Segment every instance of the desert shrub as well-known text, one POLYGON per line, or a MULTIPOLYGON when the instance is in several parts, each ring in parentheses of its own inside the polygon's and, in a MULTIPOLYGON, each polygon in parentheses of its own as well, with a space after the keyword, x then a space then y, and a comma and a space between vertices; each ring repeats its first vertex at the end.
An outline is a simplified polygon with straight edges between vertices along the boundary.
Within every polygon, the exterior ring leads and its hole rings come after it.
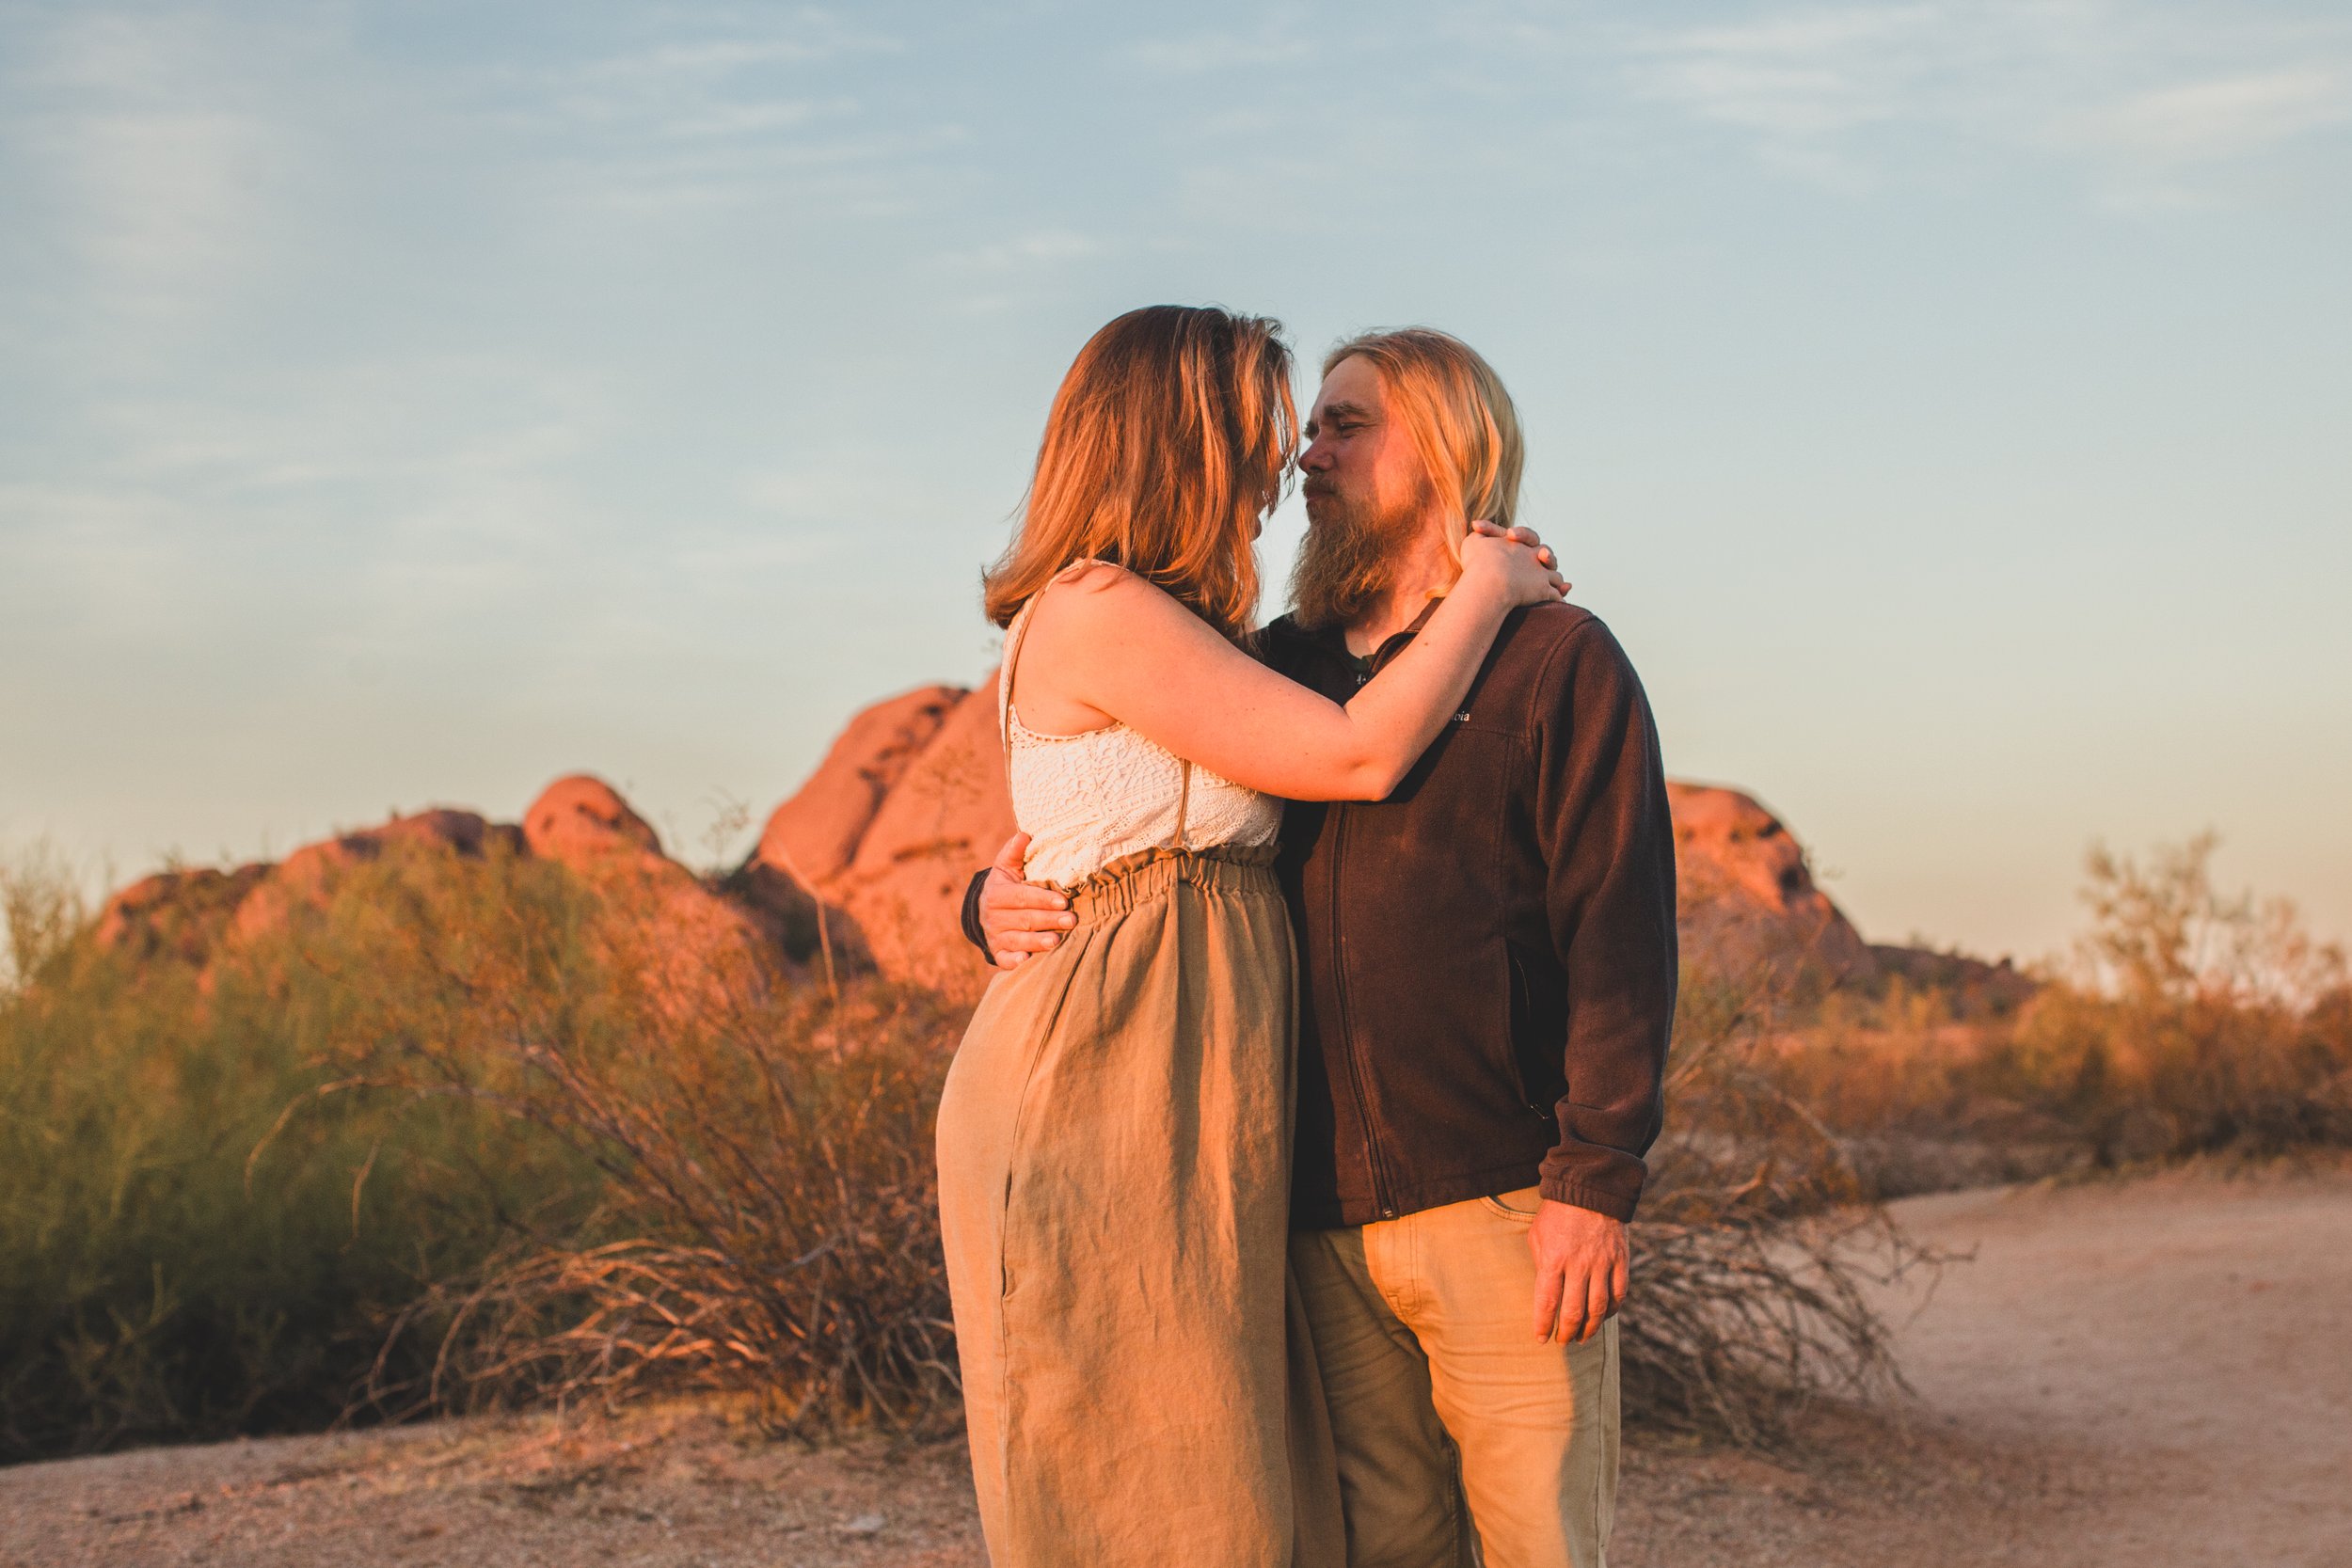
MULTIPOLYGON (((12 977, 0 997, 0 1459, 22 1459, 151 1440, 310 1428, 335 1419, 377 1355, 387 1321, 432 1279, 474 1267, 516 1217, 569 1202, 580 1177, 564 1151, 471 1106, 426 1118, 389 1093, 343 1095, 253 1157, 285 1104, 332 1078, 353 976, 378 967, 366 918, 398 868, 347 890, 303 927, 254 943, 203 975, 186 963, 131 964, 94 944, 69 881, 54 863, 12 865, 0 884, 9 923, 12 977)), ((453 929, 481 927, 486 908, 532 907, 553 927, 575 918, 534 867, 498 863, 453 871, 443 911, 453 929)))
MULTIPOLYGON (((961 1015, 928 994, 862 979, 839 993, 744 974, 689 995, 620 984, 585 1009, 516 982, 488 950, 449 975, 439 993, 470 997, 467 1013, 432 1031, 403 1031, 389 1020, 359 1036, 406 1043, 366 1063, 367 1083, 401 1082, 414 1096, 480 1099, 560 1138, 605 1174, 597 1220, 580 1234, 521 1237, 472 1278, 447 1282, 415 1304, 401 1335, 435 1349, 425 1376, 381 1381, 374 1397, 389 1410, 716 1388, 752 1394, 770 1430, 815 1437, 866 1424, 916 1434, 951 1430, 961 1416, 938 1231, 931 1132, 938 1091, 961 1015)), ((1836 1141, 1757 1068, 1788 1006, 1786 973, 1763 969, 1688 987, 1670 1093, 1676 1113, 1635 1239, 1635 1291, 1623 1326, 1626 1407, 1638 1423, 1759 1445, 1780 1438, 1805 1400, 1897 1380, 1868 1285, 1923 1259, 1862 1196, 1836 1141)))
POLYGON ((2203 837, 2139 861, 2093 849, 2083 895, 2093 920, 2069 960, 2042 969, 2036 990, 2014 1008, 1989 1009, 1947 987, 1894 981, 1874 992, 1850 989, 1797 1009, 1756 1066, 1838 1140, 1866 1194, 1875 1197, 2204 1156, 2260 1159, 2352 1145, 2352 993, 2342 951, 2310 937, 2290 904, 2217 892, 2209 871, 2214 841, 2203 837))
MULTIPOLYGON (((543 861, 417 851, 361 865, 202 972, 167 957, 134 964, 90 942, 87 915, 54 865, 15 868, 0 883, 9 937, 0 1004, 0 1458, 533 1400, 718 1386, 750 1393, 772 1429, 813 1436, 864 1424, 925 1433, 953 1425, 957 1393, 932 1184, 931 1117, 960 1014, 930 996, 862 978, 835 990, 718 953, 697 972, 662 929, 543 861)), ((1901 977, 1873 992, 1803 989, 1780 968, 1693 955, 1670 1066, 1669 1117, 1635 1239, 1635 1291, 1623 1325, 1626 1411, 1637 1423, 1754 1443, 1776 1441, 1805 1401, 1895 1380, 1874 1285, 1924 1260, 1876 1206, 1888 1195, 2101 1163, 2352 1143, 2352 995, 2341 953, 2307 939, 2288 910, 2214 893, 2205 842, 2138 863, 2097 854, 2090 870, 2094 924, 2075 964, 2020 1006, 1991 1009, 1901 977)))
POLYGON ((2009 1069, 2019 1012, 1988 1015, 1940 986, 1912 986, 1899 978, 1877 991, 1836 993, 1792 1019, 1756 1064, 1780 1095, 1804 1107, 1836 1142, 1863 1197, 1882 1201, 1924 1193, 2044 1178, 2087 1164, 2078 1131, 2048 1103, 2048 1098, 2009 1069))
MULTIPOLYGON (((473 899, 469 867, 428 879, 364 871, 324 921, 364 963, 331 963, 313 942, 306 967, 333 982, 319 1079, 290 1100, 257 1160, 348 1101, 402 1107, 415 1126, 501 1129, 485 1148, 527 1149, 571 1177, 560 1203, 501 1209, 495 1243, 462 1268, 436 1270, 391 1318, 359 1406, 375 1415, 709 1387, 749 1392, 771 1429, 811 1435, 870 1423, 921 1433, 952 1421, 956 1386, 933 1192, 931 1117, 958 1021, 930 996, 863 980, 845 992, 800 986, 748 946, 683 938, 664 901, 601 895, 542 863, 514 862, 506 884, 473 899)), ((512 1172, 477 1169, 485 1191, 512 1181, 512 1172)))
POLYGON ((691 996, 617 989, 593 1012, 504 986, 493 972, 459 977, 482 1010, 464 1027, 373 1064, 421 1096, 480 1097, 491 1080, 500 1112, 558 1139, 603 1175, 598 1213, 570 1233, 520 1234, 474 1275, 436 1288, 405 1315, 390 1344, 428 1343, 432 1361, 423 1376, 380 1375, 370 1395, 384 1409, 471 1408, 486 1403, 714 1388, 748 1393, 768 1430, 812 1437, 868 1425, 917 1435, 950 1430, 960 1417, 951 1325, 939 1241, 931 1126, 959 1018, 929 994, 862 979, 838 995, 745 974, 691 996))
POLYGON ((2209 871, 2215 840, 2209 835, 2158 852, 2146 863, 2098 848, 2090 855, 2085 897, 2095 917, 2064 983, 2051 987, 2027 1008, 2011 1041, 1988 1062, 1987 1086, 2030 1099, 2075 1129, 2098 1165, 2212 1154, 2271 1157, 2305 1148, 2352 1146, 2352 1032, 2345 1029, 2347 973, 2343 950, 2311 939, 2291 903, 2218 893, 2209 871))
MULTIPOLYGON (((0 1142, 0 1245, 14 1261, 0 1291, 0 1450, 17 1458, 151 1438, 312 1427, 336 1418, 707 1387, 750 1394, 771 1429, 813 1436, 867 1424, 916 1434, 951 1429, 960 1413, 935 1205, 931 1122, 960 1012, 866 977, 837 990, 762 970, 740 954, 685 982, 663 931, 542 862, 398 852, 344 872, 316 904, 294 904, 283 929, 196 969, 167 960, 130 966, 87 942, 78 911, 19 879, 17 981, 0 1001, 0 1066, 14 1085, 0 1142)), ((1911 1256, 1867 1205, 1836 1140, 1763 1067, 1791 1006, 1784 974, 1764 969, 1689 985, 1670 1089, 1674 1112, 1636 1243, 1636 1292, 1625 1324, 1627 1405, 1636 1422, 1763 1443, 1804 1398, 1893 1375, 1866 1284, 1911 1256)))
POLYGON ((0 943, 0 1001, 19 1001, 39 974, 67 951, 88 924, 88 911, 68 864, 45 842, 0 864, 0 925, 6 941, 0 943))
POLYGON ((750 1391, 775 1429, 818 1433, 864 1422, 930 1432, 954 1419, 955 1378, 932 1191, 931 1115, 958 1020, 930 997, 861 981, 843 993, 798 989, 740 953, 686 965, 658 906, 605 899, 561 866, 496 849, 476 858, 396 844, 196 964, 104 949, 55 865, 17 867, 1 885, 12 945, 0 1006, 0 1458, 24 1458, 163 1438, 202 1438, 525 1400, 713 1386, 750 1391))

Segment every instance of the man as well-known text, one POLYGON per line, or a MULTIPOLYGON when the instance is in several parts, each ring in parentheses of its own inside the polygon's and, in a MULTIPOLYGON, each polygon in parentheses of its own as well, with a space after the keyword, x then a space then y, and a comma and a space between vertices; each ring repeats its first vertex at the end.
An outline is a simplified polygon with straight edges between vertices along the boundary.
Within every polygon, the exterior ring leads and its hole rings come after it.
MULTIPOLYGON (((1279 865, 1298 942, 1302 1002, 1292 1252, 1332 1419, 1353 1568, 1446 1568, 1468 1560, 1472 1529, 1489 1568, 1600 1568, 1613 1513, 1617 1456, 1617 1308, 1627 1291, 1627 1235, 1657 1131, 1677 974, 1672 832, 1654 723, 1637 677, 1604 625, 1566 605, 1521 610, 1504 625, 1462 711, 1387 801, 1288 805, 1279 865)), ((1404 647, 1459 573, 1456 542, 1474 517, 1512 525, 1523 451, 1510 397, 1485 360, 1448 334, 1412 328, 1353 339, 1328 356, 1300 464, 1310 529, 1293 581, 1294 611, 1267 629, 1269 663, 1340 702, 1404 647)), ((967 897, 967 931, 1004 967, 1052 946, 1071 921, 1057 894, 1022 882, 1018 837, 967 897)))

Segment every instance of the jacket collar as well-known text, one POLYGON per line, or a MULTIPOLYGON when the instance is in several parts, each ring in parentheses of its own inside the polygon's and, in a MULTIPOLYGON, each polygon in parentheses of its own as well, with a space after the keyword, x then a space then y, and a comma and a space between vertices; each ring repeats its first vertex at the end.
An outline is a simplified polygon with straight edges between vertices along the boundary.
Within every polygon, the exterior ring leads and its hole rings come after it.
MULTIPOLYGON (((1284 613, 1267 627, 1269 637, 1306 644, 1343 661, 1354 662, 1356 658, 1346 645, 1343 626, 1334 626, 1310 630, 1299 624, 1294 613, 1284 613)), ((1442 595, 1433 596, 1409 625, 1388 639, 1375 650, 1369 661, 1375 670, 1393 658, 1423 628, 1442 600, 1442 595)))

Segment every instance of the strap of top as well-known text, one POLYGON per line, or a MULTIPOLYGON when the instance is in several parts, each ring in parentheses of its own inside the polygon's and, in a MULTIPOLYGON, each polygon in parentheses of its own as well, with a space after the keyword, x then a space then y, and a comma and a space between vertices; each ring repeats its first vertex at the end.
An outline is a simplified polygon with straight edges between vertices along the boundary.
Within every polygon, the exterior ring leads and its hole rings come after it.
MULTIPOLYGON (((1000 675, 998 695, 1000 745, 1005 760, 1009 794, 1011 787, 1011 743, 1010 721, 1018 658, 1031 615, 1046 591, 1081 567, 1095 565, 1117 565, 1095 558, 1082 558, 1064 566, 1022 606, 1008 627, 1006 652, 1000 675)), ((1176 847, 1189 850, 1188 823, 1189 794, 1194 766, 1190 760, 1179 758, 1182 767, 1176 847)))
POLYGON ((1011 741, 1009 721, 1011 694, 1017 660, 1030 614, 1036 606, 1038 595, 1033 595, 1017 612, 1008 628, 1006 653, 998 684, 999 730, 1001 746, 1005 755, 1009 788, 1010 782, 1011 741))
POLYGON ((1084 566, 1112 564, 1093 558, 1084 558, 1069 563, 1057 571, 1048 582, 1024 603, 1008 627, 1006 653, 1000 676, 998 695, 1000 743, 1005 754, 1009 788, 1011 744, 1009 721, 1019 653, 1025 640, 1030 616, 1047 591, 1076 570, 1084 566))

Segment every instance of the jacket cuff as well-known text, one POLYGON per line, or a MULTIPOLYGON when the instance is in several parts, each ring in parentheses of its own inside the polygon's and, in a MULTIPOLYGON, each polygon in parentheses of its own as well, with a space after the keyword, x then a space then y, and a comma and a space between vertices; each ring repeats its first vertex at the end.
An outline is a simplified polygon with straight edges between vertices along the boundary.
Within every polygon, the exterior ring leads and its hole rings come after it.
POLYGON ((979 917, 979 903, 990 871, 984 868, 972 876, 962 901, 961 918, 961 933, 979 952, 983 958, 993 964, 993 960, 979 917))
POLYGON ((1543 1198, 1595 1212, 1623 1223, 1629 1223, 1633 1219, 1638 1203, 1638 1192, 1633 1195, 1608 1192, 1576 1180, 1571 1173, 1545 1173, 1539 1183, 1539 1193, 1543 1198))

